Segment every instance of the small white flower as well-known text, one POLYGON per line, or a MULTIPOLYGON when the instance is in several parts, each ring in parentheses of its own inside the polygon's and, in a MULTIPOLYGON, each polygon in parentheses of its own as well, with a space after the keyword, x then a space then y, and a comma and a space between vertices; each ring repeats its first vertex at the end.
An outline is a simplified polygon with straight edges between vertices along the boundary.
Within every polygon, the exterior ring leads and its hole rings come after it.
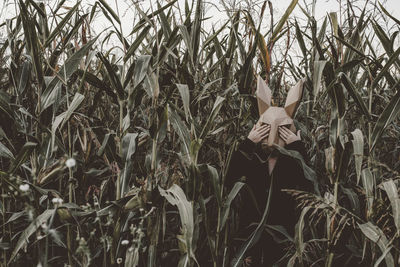
POLYGON ((23 192, 27 192, 29 189, 29 184, 21 184, 19 187, 19 189, 23 192))
POLYGON ((53 198, 52 201, 53 204, 62 204, 63 203, 63 199, 59 198, 53 198))
POLYGON ((46 222, 42 222, 41 227, 43 230, 46 230, 48 227, 46 222))
POLYGON ((129 243, 129 241, 127 240, 122 240, 121 243, 121 245, 125 246, 123 245, 128 245, 129 243))
POLYGON ((123 258, 117 258, 117 264, 121 264, 123 260, 121 259, 123 258))
POLYGON ((75 166, 76 164, 76 160, 74 158, 70 158, 65 162, 67 163, 65 163, 68 168, 71 168, 75 166))

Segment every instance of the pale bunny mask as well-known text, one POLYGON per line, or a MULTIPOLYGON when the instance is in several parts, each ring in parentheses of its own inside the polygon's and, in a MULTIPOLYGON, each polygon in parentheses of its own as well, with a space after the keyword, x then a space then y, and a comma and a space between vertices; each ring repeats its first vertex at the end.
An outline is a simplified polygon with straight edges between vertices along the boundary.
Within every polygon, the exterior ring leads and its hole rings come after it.
POLYGON ((280 126, 284 126, 288 127, 291 131, 295 132, 295 128, 293 122, 293 118, 296 112, 300 102, 302 94, 304 79, 302 79, 293 87, 289 90, 284 107, 271 106, 271 90, 262 78, 258 75, 257 86, 257 90, 256 92, 260 117, 259 121, 257 123, 258 127, 263 124, 268 124, 271 126, 269 136, 267 139, 262 140, 261 144, 266 145, 270 147, 276 144, 282 147, 284 146, 284 142, 279 136, 278 130, 280 126))

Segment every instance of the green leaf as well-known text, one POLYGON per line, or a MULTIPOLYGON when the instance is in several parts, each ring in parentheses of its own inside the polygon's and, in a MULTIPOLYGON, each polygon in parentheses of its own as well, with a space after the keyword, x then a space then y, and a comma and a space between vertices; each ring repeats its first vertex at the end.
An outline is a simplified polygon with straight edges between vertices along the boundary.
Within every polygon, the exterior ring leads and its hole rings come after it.
POLYGON ((336 142, 335 149, 335 154, 336 178, 336 182, 340 181, 340 182, 344 181, 347 177, 348 166, 351 158, 351 152, 352 146, 351 142, 346 141, 343 145, 342 141, 341 136, 339 136, 336 142))
POLYGON ((297 20, 295 20, 296 32, 296 37, 299 44, 301 50, 303 54, 303 57, 306 58, 307 56, 307 50, 303 36, 303 33, 302 33, 298 24, 297 20))
POLYGON ((149 65, 151 58, 151 56, 149 55, 141 55, 137 60, 134 69, 134 88, 135 88, 142 82, 146 75, 149 65))
POLYGON ((229 22, 229 20, 227 20, 222 27, 215 32, 211 35, 207 37, 207 38, 202 45, 202 50, 204 50, 210 43, 214 41, 214 39, 218 38, 218 35, 224 30, 226 30, 226 26, 229 22))
POLYGON ((330 12, 329 15, 330 21, 331 19, 332 28, 334 36, 338 36, 339 26, 337 15, 337 12, 330 12))
POLYGON ((342 86, 340 83, 336 83, 336 81, 328 90, 329 95, 337 110, 340 118, 343 118, 344 115, 346 110, 346 101, 342 86))
POLYGON ((270 71, 270 66, 271 68, 270 62, 270 58, 268 46, 266 42, 265 41, 264 36, 260 33, 259 29, 257 30, 255 26, 254 22, 249 12, 246 12, 248 21, 253 32, 253 34, 258 36, 256 39, 258 40, 257 45, 258 49, 259 48, 261 59, 263 63, 263 68, 268 74, 270 71))
POLYGON ((146 26, 138 36, 132 44, 128 49, 124 57, 124 62, 126 62, 135 52, 140 45, 143 44, 143 41, 146 36, 151 28, 151 26, 146 26))
POLYGON ((14 113, 10 105, 10 97, 8 93, 7 93, 3 90, 1 90, 0 93, 0 110, 4 112, 9 118, 14 118, 13 113, 14 115, 14 113))
POLYGON ((119 24, 121 24, 121 22, 118 16, 111 7, 107 4, 105 0, 99 0, 99 1, 104 7, 111 15, 118 23, 119 24))
POLYGON ((345 40, 337 36, 334 37, 347 47, 351 50, 357 54, 362 57, 363 57, 367 56, 361 51, 349 43, 345 40))
POLYGON ((215 198, 216 196, 217 202, 219 207, 222 207, 222 202, 220 186, 220 181, 219 177, 218 172, 213 166, 209 165, 207 165, 207 169, 209 176, 211 179, 211 183, 213 187, 214 193, 215 198))
POLYGON ((19 152, 15 159, 16 160, 13 160, 9 169, 8 173, 12 174, 13 173, 24 163, 31 154, 37 145, 37 143, 30 142, 26 142, 28 143, 25 143, 21 150, 19 152))
POLYGON ((190 155, 190 137, 188 129, 184 123, 180 118, 178 114, 172 109, 169 109, 170 115, 169 117, 171 121, 171 123, 175 131, 178 135, 181 141, 182 147, 182 151, 184 156, 189 157, 190 155))
POLYGON ((88 52, 96 41, 97 37, 92 40, 88 42, 88 43, 66 60, 64 64, 61 68, 57 74, 50 82, 45 91, 41 97, 42 110, 44 110, 48 107, 53 104, 55 100, 53 92, 54 88, 60 87, 62 83, 66 82, 77 69, 82 59, 88 52))
POLYGON ((315 103, 318 92, 319 94, 321 84, 321 80, 324 68, 327 61, 325 60, 316 60, 318 61, 314 61, 313 81, 313 87, 314 103, 315 103))
POLYGON ((157 7, 160 12, 159 11, 158 18, 159 16, 161 26, 166 39, 168 39, 171 35, 172 31, 171 26, 168 20, 170 18, 171 18, 172 9, 171 8, 166 16, 163 10, 160 10, 161 8, 162 8, 159 2, 157 2, 157 7), (168 18, 167 16, 168 14, 168 18))
POLYGON ((191 117, 190 110, 190 106, 189 108, 190 102, 190 95, 188 86, 185 84, 176 84, 182 99, 184 109, 186 121, 188 122, 190 117, 191 117))
POLYGON ((14 159, 14 156, 12 152, 4 145, 0 142, 0 157, 5 157, 7 158, 14 159))
POLYGON ((28 0, 28 1, 37 11, 43 18, 46 18, 46 14, 44 12, 37 4, 34 0, 28 0))
POLYGON ((369 239, 373 242, 377 244, 383 253, 387 253, 385 257, 386 265, 388 267, 394 267, 394 260, 392 254, 388 252, 385 251, 391 247, 391 246, 387 238, 383 232, 379 227, 375 225, 370 222, 369 222, 362 224, 358 224, 359 227, 363 234, 369 239))
POLYGON ((131 31, 130 35, 134 33, 143 26, 143 24, 150 20, 153 17, 159 14, 164 10, 173 5, 177 0, 172 0, 174 1, 170 1, 169 3, 162 7, 152 13, 148 15, 146 15, 146 18, 141 19, 132 30, 132 33, 131 31))
POLYGON ((194 62, 193 63, 194 54, 193 47, 189 32, 185 25, 178 25, 178 27, 181 33, 182 38, 184 41, 187 48, 187 52, 189 53, 191 65, 192 64, 193 66, 194 62))
POLYGON ((365 104, 360 95, 357 91, 354 85, 349 78, 345 73, 339 73, 339 78, 340 76, 343 85, 349 93, 352 98, 361 111, 366 115, 368 119, 370 119, 370 115, 368 110, 365 104))
MULTIPOLYGON (((254 79, 254 72, 253 61, 256 54, 256 51, 257 45, 253 45, 250 51, 246 57, 244 54, 245 58, 245 59, 244 63, 237 72, 236 74, 238 77, 238 84, 239 92, 242 93, 249 93, 251 85, 254 79)), ((259 34, 255 34, 254 43, 258 44, 258 40, 261 35, 259 34)), ((260 23, 256 32, 257 33, 261 32, 260 31, 261 23, 260 23)), ((240 42, 239 38, 237 35, 236 37, 239 44, 240 42)))
POLYGON ((51 151, 53 151, 54 147, 55 139, 55 135, 57 128, 58 128, 62 129, 64 125, 69 119, 74 111, 77 109, 84 99, 85 98, 82 94, 76 93, 74 97, 67 110, 56 117, 53 122, 51 130, 52 141, 51 144, 51 151))
POLYGON ((156 99, 159 97, 160 91, 159 78, 155 72, 153 71, 150 73, 146 74, 146 77, 144 81, 144 87, 150 98, 155 99, 156 99))
POLYGON ((398 24, 400 25, 400 20, 399 20, 394 17, 384 8, 380 2, 378 2, 378 3, 380 7, 384 13, 398 24))
POLYGON ((124 99, 125 97, 125 92, 124 90, 120 79, 114 70, 111 64, 105 56, 100 52, 96 54, 104 65, 106 69, 106 74, 110 81, 112 86, 117 93, 118 97, 118 98, 120 101, 124 99))
POLYGON ((277 25, 278 26, 275 26, 273 33, 269 41, 269 43, 274 43, 276 40, 278 35, 282 29, 284 25, 288 19, 290 15, 296 6, 298 2, 298 0, 292 0, 292 1, 286 10, 284 14, 281 18, 277 25))
POLYGON ((364 170, 363 168, 361 175, 363 187, 365 191, 367 204, 368 211, 367 216, 370 215, 371 215, 373 203, 374 201, 374 193, 375 184, 373 175, 370 169, 366 168, 364 170))
MULTIPOLYGON (((372 151, 386 128, 387 128, 389 124, 395 120, 398 116, 400 112, 400 90, 399 88, 396 94, 395 94, 389 103, 383 111, 377 121, 373 130, 371 138, 372 141, 370 151, 372 151)), ((394 87, 396 88, 398 87, 399 83, 394 87)))
POLYGON ((22 94, 24 91, 27 85, 30 78, 30 75, 32 67, 31 62, 27 61, 26 60, 23 64, 23 65, 19 81, 18 86, 18 94, 22 94))
POLYGON ((117 96, 110 87, 105 81, 101 80, 95 75, 89 72, 84 73, 86 72, 82 71, 84 70, 78 69, 76 73, 88 83, 93 86, 99 89, 104 90, 106 94, 110 96, 114 101, 113 103, 117 103, 117 96))
POLYGON ((193 213, 193 205, 188 201, 184 192, 177 184, 173 184, 169 189, 165 190, 160 187, 158 187, 161 196, 165 197, 166 200, 172 205, 177 206, 179 212, 182 228, 182 238, 186 244, 187 252, 188 256, 192 258, 197 262, 194 254, 192 241, 195 229, 193 213))
POLYGON ((23 210, 19 212, 14 212, 8 220, 4 224, 0 225, 3 226, 11 222, 13 222, 24 216, 27 216, 28 214, 26 210, 23 210))
POLYGON ((356 129, 351 133, 353 137, 352 144, 353 142, 353 152, 355 163, 357 178, 357 183, 358 185, 359 181, 361 175, 361 171, 363 156, 363 150, 364 146, 363 135, 360 129, 356 129))
POLYGON ((390 57, 386 64, 375 78, 372 83, 371 88, 375 88, 378 84, 378 83, 383 76, 389 74, 390 77, 390 74, 389 69, 398 58, 400 54, 400 46, 390 57))
POLYGON ((33 64, 40 89, 43 90, 45 86, 42 66, 41 57, 40 56, 41 52, 39 48, 39 42, 35 26, 36 21, 30 16, 26 6, 22 0, 19 1, 20 11, 20 15, 22 22, 23 27, 25 36, 25 40, 27 44, 27 49, 31 56, 33 60, 33 64))
POLYGON ((208 117, 207 121, 204 126, 200 135, 199 139, 204 140, 204 139, 210 131, 214 125, 215 124, 215 120, 218 114, 220 109, 221 109, 222 105, 225 100, 225 98, 218 96, 214 103, 212 110, 209 117, 208 117))
POLYGON ((196 3, 196 8, 194 16, 194 21, 191 30, 191 42, 192 46, 193 56, 192 62, 197 66, 198 60, 199 47, 200 43, 201 31, 201 22, 203 14, 204 4, 203 5, 203 0, 197 0, 196 3))
POLYGON ((61 125, 61 129, 62 128, 64 124, 68 121, 74 111, 77 109, 84 99, 85 98, 84 95, 77 93, 76 93, 66 112, 65 111, 65 116, 62 118, 64 119, 61 125))
POLYGON ((220 232, 221 232, 225 225, 229 215, 232 202, 236 197, 242 188, 245 184, 241 182, 236 182, 231 190, 223 204, 223 206, 221 214, 221 221, 219 229, 217 229, 219 233, 220 232))
POLYGON ((75 15, 78 8, 80 4, 80 1, 76 1, 78 2, 72 8, 63 18, 57 25, 55 29, 51 32, 44 45, 42 46, 46 47, 55 39, 57 35, 61 33, 65 28, 66 25, 72 16, 75 15))
POLYGON ((129 181, 132 174, 132 157, 136 150, 136 139, 138 135, 137 133, 128 133, 123 137, 122 144, 122 158, 124 161, 124 169, 122 170, 121 179, 121 197, 125 196, 124 195, 128 190, 129 181))
POLYGON ((383 182, 384 191, 385 190, 390 201, 392 208, 393 215, 394 221, 395 224, 398 232, 400 232, 400 200, 398 192, 398 189, 396 185, 392 179, 390 179, 383 182))
POLYGON ((51 217, 55 210, 53 209, 49 209, 47 210, 46 210, 31 222, 31 224, 24 230, 20 236, 18 241, 11 255, 10 259, 8 263, 10 264, 23 246, 28 245, 29 239, 29 238, 42 224, 47 222, 47 220, 51 217))

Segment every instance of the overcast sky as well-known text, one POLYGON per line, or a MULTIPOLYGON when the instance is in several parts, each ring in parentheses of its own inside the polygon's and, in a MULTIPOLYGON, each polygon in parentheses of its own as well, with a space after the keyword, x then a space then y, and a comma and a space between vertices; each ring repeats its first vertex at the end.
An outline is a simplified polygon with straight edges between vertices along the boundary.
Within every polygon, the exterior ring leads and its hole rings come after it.
MULTIPOLYGON (((114 10, 117 10, 116 2, 118 5, 118 9, 120 18, 123 22, 123 31, 129 31, 132 26, 132 17, 134 12, 132 2, 139 2, 143 9, 148 9, 152 3, 155 9, 156 0, 105 0, 114 10)), ((206 23, 210 25, 218 25, 220 21, 223 21, 227 18, 221 4, 221 0, 209 0, 204 2, 206 3, 206 17, 209 17, 206 23), (221 11, 218 10, 219 7, 221 11)), ((339 0, 317 0, 316 5, 315 16, 317 20, 324 16, 330 12, 339 12, 339 0)), ((14 0, 0 0, 0 21, 14 16, 15 14, 14 0)), ((380 1, 393 16, 400 19, 400 0, 382 0, 380 1)), ((271 0, 274 10, 275 21, 281 15, 282 15, 292 0, 271 0)), ((239 2, 242 6, 246 2, 252 2, 259 3, 264 1, 258 0, 223 0, 227 3, 234 3, 237 7, 239 2)), ((99 29, 110 26, 108 22, 104 17, 99 16, 97 23, 99 29)), ((294 16, 301 18, 305 18, 305 17, 300 8, 297 6, 292 14, 294 16)), ((83 6, 88 8, 94 4, 95 0, 82 0, 83 6)), ((40 0, 54 7, 60 0, 40 0)), ((299 0, 299 5, 304 7, 306 3, 310 4, 313 0, 299 0)), ((65 6, 72 6, 77 0, 67 0, 65 6)), ((178 0, 178 3, 183 11, 185 0, 178 0)), ((360 0, 359 3, 365 2, 360 0)), ((193 0, 189 0, 190 4, 193 0)), ((346 2, 346 0, 342 0, 342 2, 346 2)))
MULTIPOLYGON (((105 0, 118 14, 122 22, 122 30, 125 37, 129 34, 133 25, 133 18, 136 13, 133 2, 138 2, 144 11, 149 12, 151 5, 156 10, 156 0, 105 0)), ((213 26, 217 29, 220 24, 226 22, 227 16, 221 4, 221 0, 206 0, 206 15, 207 19, 204 26, 206 28, 213 26)), ((339 0, 316 0, 315 16, 318 21, 330 12, 340 12, 339 0)), ((0 22, 13 17, 17 11, 15 5, 16 0, 0 0, 0 22)), ((274 19, 276 23, 289 5, 292 0, 271 0, 274 11, 274 19)), ((400 0, 379 0, 393 16, 400 19, 400 0)), ((94 23, 92 24, 96 33, 100 33, 103 29, 112 26, 103 14, 99 12, 94 23)), ((304 8, 306 4, 311 4, 313 0, 299 0, 298 4, 290 17, 296 17, 301 25, 301 20, 306 18, 299 5, 304 8)), ((260 3, 264 0, 224 0, 228 5, 233 3, 237 8, 239 4, 246 5, 246 2, 260 3)), ((96 2, 93 0, 82 0, 83 8, 86 12, 90 12, 91 6, 96 2)), ((53 7, 58 4, 60 0, 40 0, 53 7)), ((64 5, 71 7, 77 0, 67 0, 64 5)), ((184 7, 185 0, 180 0, 174 5, 179 5, 182 11, 184 7)), ((6 34, 4 27, 0 29, 0 37, 4 37, 6 34)), ((265 13, 264 20, 269 22, 268 9, 265 13)), ((358 6, 366 0, 357 0, 358 6)), ((258 11, 260 8, 256 5, 252 6, 258 11)), ((347 2, 347 0, 341 0, 341 2, 347 2)), ((346 11, 342 9, 342 14, 346 11)), ((166 3, 165 0, 160 2, 166 3)), ((193 1, 189 0, 189 4, 193 1)), ((63 10, 65 13, 67 10, 63 10)))

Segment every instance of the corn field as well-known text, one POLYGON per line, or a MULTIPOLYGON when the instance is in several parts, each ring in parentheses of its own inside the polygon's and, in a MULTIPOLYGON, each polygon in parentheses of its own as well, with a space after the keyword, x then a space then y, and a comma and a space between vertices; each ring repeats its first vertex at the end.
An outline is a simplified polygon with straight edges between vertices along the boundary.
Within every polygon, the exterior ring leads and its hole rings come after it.
MULTIPOLYGON (((0 46, 0 179, 1 187, 0 210, 0 266, 204 266, 209 267, 242 266, 243 255, 232 246, 236 228, 238 194, 247 187, 240 181, 229 189, 224 182, 232 153, 259 118, 255 94, 257 74, 269 81, 275 105, 281 105, 290 87, 302 77, 306 78, 302 100, 295 119, 296 128, 300 129, 309 159, 301 163, 305 176, 316 184, 313 192, 287 191, 296 201, 300 214, 293 236, 289 236, 279 227, 263 226, 287 246, 286 255, 288 266, 400 266, 400 126, 399 122, 400 104, 400 18, 396 18, 378 1, 341 1, 342 10, 329 13, 318 22, 312 15, 315 1, 309 5, 293 0, 281 17, 274 16, 273 1, 259 1, 250 9, 220 1, 228 18, 218 27, 205 27, 205 1, 186 1, 179 7, 177 0, 153 1, 151 9, 145 10, 134 0, 131 7, 135 15, 131 32, 123 34, 119 12, 106 0, 93 1, 88 10, 79 0, 72 4, 59 0, 55 6, 33 0, 14 0, 18 15, 1 23, 0 30, 5 37, 0 46), (93 30, 96 15, 108 19, 109 27, 96 36, 93 30), (296 6, 308 19, 300 21, 291 13, 296 6), (118 46, 110 47, 106 44, 113 37, 118 46)), ((280 153, 292 153, 283 149, 280 153)))

